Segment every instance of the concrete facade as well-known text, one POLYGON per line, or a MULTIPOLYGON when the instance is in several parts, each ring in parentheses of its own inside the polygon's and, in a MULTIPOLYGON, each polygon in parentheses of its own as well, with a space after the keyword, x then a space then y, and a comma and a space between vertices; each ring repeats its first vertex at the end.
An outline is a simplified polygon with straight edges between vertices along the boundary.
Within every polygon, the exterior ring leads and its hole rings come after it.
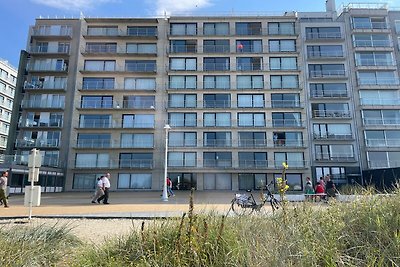
MULTIPOLYGON (((26 72, 18 77, 24 97, 14 108, 21 109, 15 144, 10 142, 8 146, 25 160, 32 147, 41 149, 48 172, 45 180, 58 185, 56 190, 93 190, 96 177, 106 172, 111 172, 113 190, 158 190, 163 186, 166 133, 165 125, 171 125, 168 134, 168 176, 183 188, 195 187, 199 190, 239 190, 260 187, 280 176, 283 162, 288 163, 287 178, 292 191, 300 191, 307 176, 315 178, 329 174, 340 184, 361 180, 361 170, 386 167, 398 167, 400 163, 399 99, 398 42, 400 27, 400 12, 390 11, 385 5, 347 6, 337 14, 334 1, 327 1, 327 12, 286 12, 282 15, 209 17, 124 18, 37 19, 30 33, 30 46, 20 59, 27 64, 26 72), (57 182, 64 175, 64 182, 57 182)), ((24 176, 19 176, 16 187, 23 183, 24 176)))

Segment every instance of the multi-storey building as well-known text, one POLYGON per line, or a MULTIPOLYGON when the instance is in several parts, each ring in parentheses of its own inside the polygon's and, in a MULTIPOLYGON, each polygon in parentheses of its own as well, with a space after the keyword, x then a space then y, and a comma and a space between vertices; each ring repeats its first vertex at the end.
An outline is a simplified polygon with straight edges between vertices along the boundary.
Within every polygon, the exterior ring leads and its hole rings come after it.
MULTIPOLYGON (((121 18, 37 19, 29 34, 30 45, 27 51, 22 53, 18 88, 24 96, 13 107, 19 111, 13 131, 16 142, 9 142, 9 152, 15 151, 25 163, 30 149, 35 146, 41 150, 44 166, 41 183, 48 190, 92 190, 97 177, 105 172, 111 172, 113 190, 159 190, 163 184, 166 134, 168 138, 167 174, 183 188, 194 187, 200 190, 226 189, 231 190, 256 188, 281 175, 282 161, 290 165, 286 174, 291 190, 302 190, 305 177, 318 177, 329 174, 339 183, 361 179, 362 170, 387 167, 400 167, 400 119, 398 65, 400 58, 398 44, 400 25, 400 12, 388 10, 386 5, 348 5, 337 14, 334 1, 328 0, 326 12, 287 12, 281 15, 208 17, 185 16, 164 18, 121 18)), ((21 171, 10 184, 16 188, 22 185, 26 175, 21 171)))
POLYGON ((2 156, 3 161, 4 159, 4 155, 7 145, 7 140, 9 132, 11 116, 12 111, 13 107, 13 101, 15 92, 15 88, 17 79, 17 72, 16 68, 9 64, 7 60, 0 59, 0 153, 2 156))

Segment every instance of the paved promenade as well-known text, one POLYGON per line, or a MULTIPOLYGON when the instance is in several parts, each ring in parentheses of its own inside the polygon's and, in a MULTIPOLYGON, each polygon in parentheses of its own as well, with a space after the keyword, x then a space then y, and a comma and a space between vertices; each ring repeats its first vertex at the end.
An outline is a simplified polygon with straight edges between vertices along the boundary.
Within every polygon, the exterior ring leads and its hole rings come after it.
MULTIPOLYGON (((91 193, 87 192, 51 193, 42 194, 41 199, 41 205, 38 207, 33 207, 32 217, 90 218, 141 218, 164 217, 179 216, 184 212, 188 212, 189 199, 190 191, 177 191, 175 197, 171 197, 168 202, 161 201, 161 192, 110 192, 110 205, 98 204, 91 204, 91 193)), ((230 207, 230 202, 234 195, 233 191, 195 191, 194 196, 195 212, 210 211, 215 211, 222 214, 227 212, 230 207)), ((5 208, 0 205, 0 219, 17 218, 26 218, 29 213, 28 207, 24 207, 24 195, 11 195, 9 199, 10 208, 5 208)))

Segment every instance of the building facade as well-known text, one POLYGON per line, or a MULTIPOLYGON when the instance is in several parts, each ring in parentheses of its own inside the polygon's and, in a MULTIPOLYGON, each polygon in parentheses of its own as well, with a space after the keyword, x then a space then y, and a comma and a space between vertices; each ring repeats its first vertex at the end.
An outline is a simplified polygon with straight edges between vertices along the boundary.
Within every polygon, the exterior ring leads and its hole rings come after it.
MULTIPOLYGON (((49 190, 93 190, 97 177, 106 172, 112 175, 112 188, 116 190, 159 190, 163 185, 166 136, 168 143, 167 169, 169 177, 183 188, 194 187, 199 190, 240 190, 260 187, 280 176, 283 162, 289 165, 286 175, 291 190, 300 191, 307 176, 316 178, 329 173, 337 183, 347 183, 352 180, 361 181, 361 170, 400 166, 399 45, 400 11, 390 11, 386 5, 347 5, 338 14, 333 1, 327 0, 325 12, 286 12, 280 15, 211 17, 123 18, 37 19, 29 34, 30 46, 20 56, 25 70, 18 78, 22 98, 13 107, 19 111, 13 131, 16 142, 9 142, 8 148, 25 162, 32 147, 41 149, 46 176, 41 182, 49 190)), ((10 183, 15 189, 23 184, 27 175, 21 175, 10 183)))
POLYGON ((17 72, 16 68, 9 64, 7 60, 0 59, 0 155, 4 156, 7 145, 7 141, 10 127, 11 115, 13 108, 13 101, 14 97, 17 78, 17 72))

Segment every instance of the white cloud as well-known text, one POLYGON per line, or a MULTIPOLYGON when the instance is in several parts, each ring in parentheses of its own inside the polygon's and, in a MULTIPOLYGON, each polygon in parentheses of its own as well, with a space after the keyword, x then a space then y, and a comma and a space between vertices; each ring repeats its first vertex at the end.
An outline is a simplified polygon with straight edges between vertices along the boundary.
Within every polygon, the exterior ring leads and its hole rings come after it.
POLYGON ((164 13, 167 13, 168 15, 172 14, 187 13, 202 8, 212 5, 211 0, 156 0, 156 10, 157 15, 164 15, 164 13))
POLYGON ((33 2, 41 5, 45 5, 51 7, 59 9, 70 10, 84 10, 92 8, 96 5, 97 5, 110 2, 115 2, 115 0, 30 0, 33 2))

